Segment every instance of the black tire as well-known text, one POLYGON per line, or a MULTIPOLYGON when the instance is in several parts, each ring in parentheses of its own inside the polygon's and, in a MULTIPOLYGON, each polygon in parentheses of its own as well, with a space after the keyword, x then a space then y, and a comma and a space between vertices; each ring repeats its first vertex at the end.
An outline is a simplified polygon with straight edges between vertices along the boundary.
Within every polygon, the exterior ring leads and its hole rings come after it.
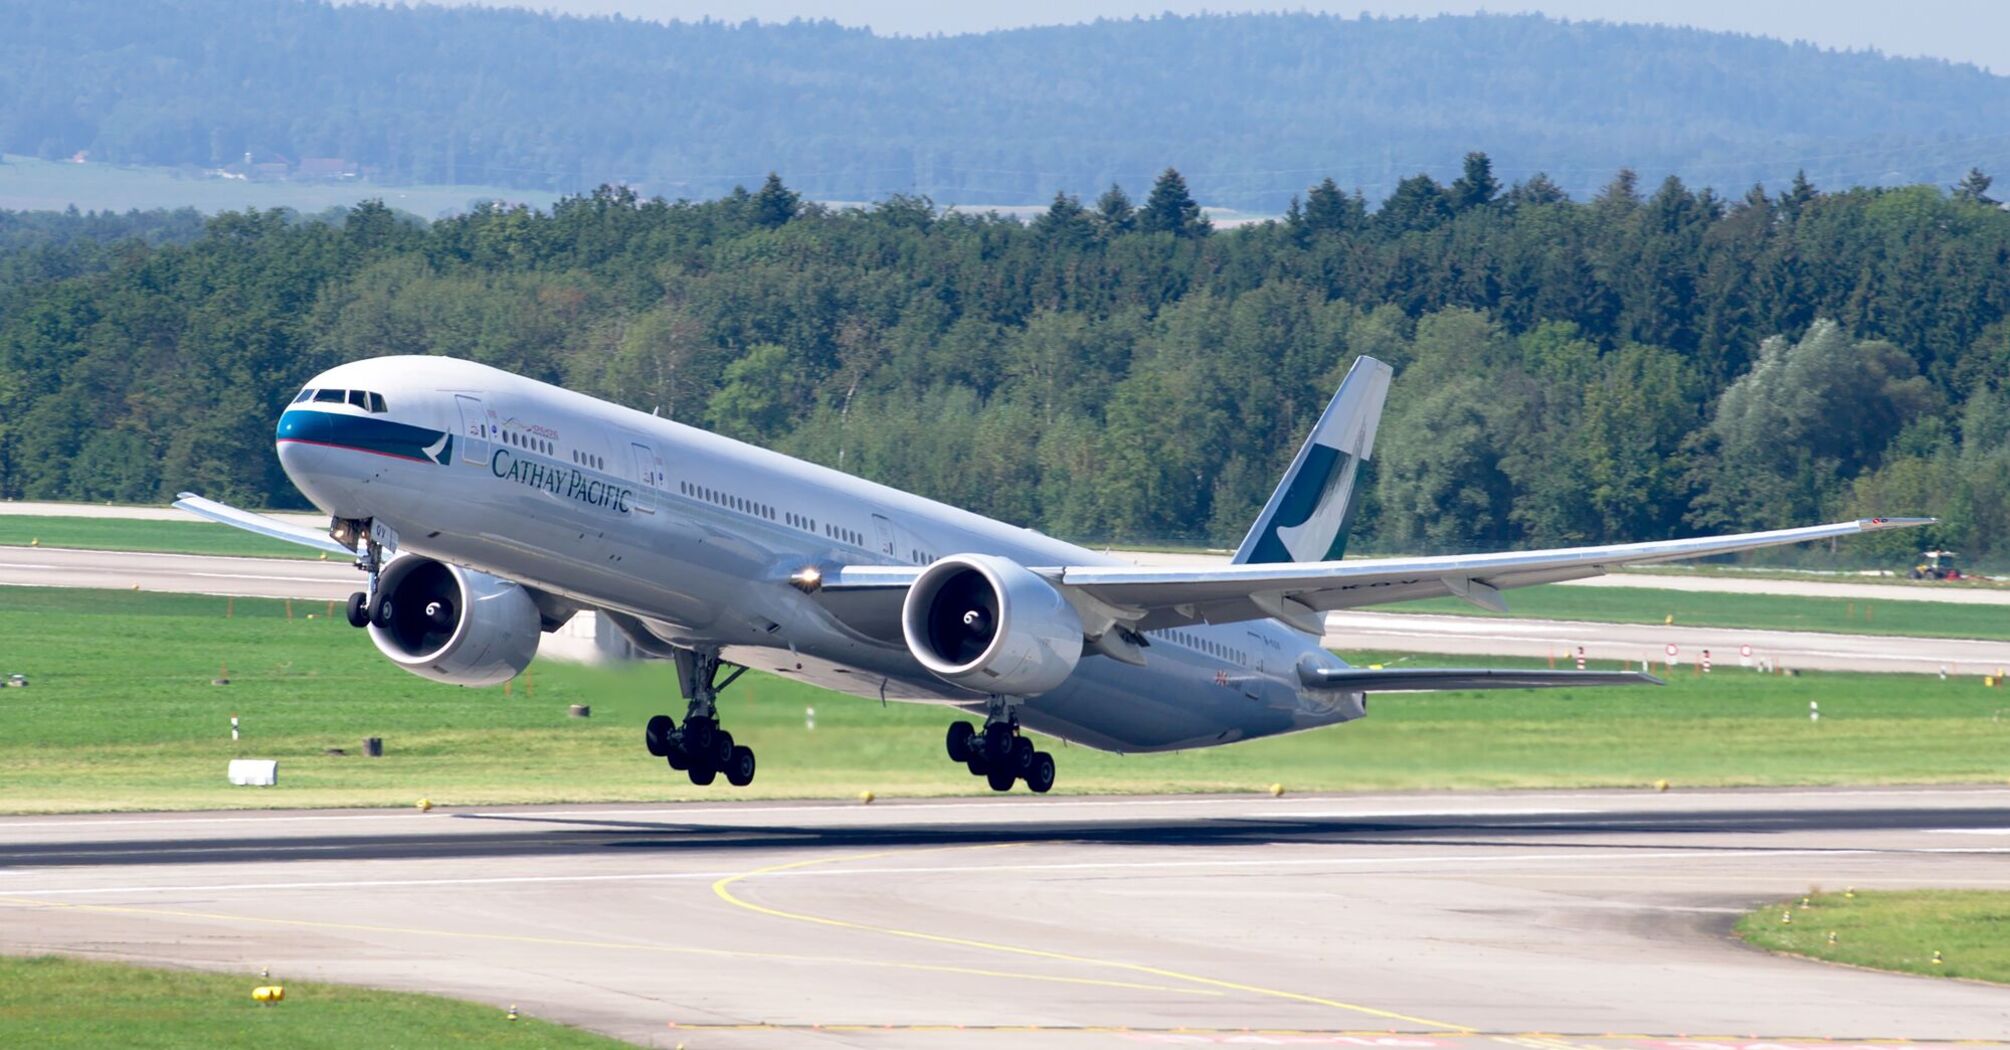
POLYGON ((955 721, 948 729, 946 744, 948 755, 952 762, 967 763, 972 757, 972 740, 975 735, 975 727, 967 721, 955 721))
POLYGON ((994 771, 986 774, 988 783, 992 790, 999 792, 1009 791, 1017 779, 1010 771, 994 771))
POLYGON ((665 756, 667 763, 672 770, 682 772, 688 770, 690 766, 688 757, 680 748, 673 745, 665 756))
POLYGON ((666 757, 671 754, 675 728, 674 720, 669 716, 660 714, 649 719, 645 726, 645 745, 650 755, 657 757, 666 757))
POLYGON ((755 757, 752 750, 744 746, 735 746, 732 750, 730 758, 725 767, 725 773, 730 784, 737 787, 745 787, 753 781, 756 769, 755 757))
POLYGON ((713 783, 718 771, 708 766, 703 767, 693 767, 686 771, 692 785, 707 786, 713 783))
POLYGON ((366 628, 369 624, 368 596, 363 592, 358 591, 351 594, 347 600, 345 611, 350 625, 355 628, 366 628))
POLYGON ((989 768, 980 755, 973 755, 965 764, 972 776, 986 776, 989 768))
POLYGON ((986 728, 982 745, 982 756, 991 764, 1003 766, 1010 757, 1016 736, 1007 727, 1001 725, 986 728))
POLYGON ((1045 794, 1053 787, 1056 775, 1056 766, 1052 755, 1043 751, 1037 751, 1033 756, 1029 770, 1024 778, 1029 789, 1038 794, 1045 794))
POLYGON ((689 758, 710 755, 713 738, 716 734, 716 725, 710 719, 695 717, 686 720, 680 742, 683 750, 689 758))
POLYGON ((1023 736, 1015 739, 1006 767, 1017 776, 1025 778, 1033 764, 1037 752, 1032 742, 1023 736))
POLYGON ((731 733, 722 729, 713 734, 708 757, 710 766, 722 770, 730 768, 736 746, 731 733))

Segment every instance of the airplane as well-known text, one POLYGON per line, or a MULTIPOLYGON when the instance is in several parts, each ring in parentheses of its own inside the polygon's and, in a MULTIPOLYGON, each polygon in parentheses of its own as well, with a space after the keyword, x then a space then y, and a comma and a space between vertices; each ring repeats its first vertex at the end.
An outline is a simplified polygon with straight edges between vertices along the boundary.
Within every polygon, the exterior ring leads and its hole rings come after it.
POLYGON ((720 695, 750 667, 862 697, 939 704, 983 719, 951 722, 946 755, 998 791, 1052 789, 1056 762, 1026 731, 1118 753, 1207 747, 1347 722, 1365 716, 1371 693, 1661 683, 1646 672, 1354 667, 1321 645, 1324 612, 1448 594, 1499 612, 1507 589, 1595 576, 1618 566, 1671 561, 1930 523, 1932 518, 1873 519, 1716 537, 1493 554, 1343 560, 1360 464, 1370 459, 1392 369, 1371 357, 1358 357, 1226 566, 1151 568, 689 426, 473 362, 438 356, 391 356, 342 364, 313 377, 278 417, 277 454, 287 476, 331 520, 326 534, 185 493, 173 505, 212 520, 353 559, 367 581, 347 602, 347 616, 396 665, 425 678, 466 686, 497 686, 525 670, 541 638, 584 609, 606 618, 641 656, 674 661, 685 712, 647 720, 644 748, 698 785, 753 782, 756 755, 721 725, 720 695))

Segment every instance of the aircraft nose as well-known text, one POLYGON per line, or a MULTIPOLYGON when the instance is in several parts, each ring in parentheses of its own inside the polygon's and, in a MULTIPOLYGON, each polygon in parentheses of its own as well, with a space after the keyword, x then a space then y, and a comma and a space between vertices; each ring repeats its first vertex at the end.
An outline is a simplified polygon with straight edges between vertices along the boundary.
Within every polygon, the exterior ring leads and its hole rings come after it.
POLYGON ((281 420, 276 437, 276 453, 283 470, 298 490, 317 507, 337 517, 366 517, 355 504, 355 488, 337 462, 340 451, 314 442, 298 420, 289 421, 290 414, 281 420))

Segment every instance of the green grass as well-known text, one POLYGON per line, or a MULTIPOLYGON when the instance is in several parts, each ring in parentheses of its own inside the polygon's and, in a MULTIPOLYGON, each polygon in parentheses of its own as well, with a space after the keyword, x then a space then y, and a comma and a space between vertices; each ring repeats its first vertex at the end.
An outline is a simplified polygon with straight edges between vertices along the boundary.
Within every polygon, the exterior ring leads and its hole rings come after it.
POLYGON ((1922 890, 1916 891, 1811 894, 1808 908, 1800 908, 1798 899, 1766 905, 1740 919, 1735 930, 1745 940, 1763 949, 1834 962, 1918 974, 2010 983, 2010 892, 1969 890, 1922 890), (1782 912, 1792 914, 1792 924, 1781 923, 1782 912), (1827 943, 1831 930, 1837 935, 1835 945, 1827 943), (1943 962, 1934 963, 1934 952, 1940 952, 1943 962))
POLYGON ((30 958, 0 957, 0 1046, 54 1050, 113 1047, 153 1050, 265 1050, 276 1047, 341 1050, 354 1047, 417 1048, 446 1047, 615 1049, 629 1044, 531 1018, 505 1019, 509 1004, 490 1006, 424 995, 244 975, 160 969, 46 956, 30 958), (283 986, 284 1001, 267 1007, 251 1001, 250 989, 270 982, 283 986))
MULTIPOLYGON (((653 712, 683 713, 670 669, 661 663, 606 669, 542 662, 507 689, 464 689, 427 682, 395 668, 324 603, 285 602, 144 593, 0 587, 0 672, 29 674, 29 688, 0 690, 0 810, 20 812, 178 808, 482 803, 850 796, 858 791, 927 796, 981 792, 983 785, 941 755, 948 709, 844 697, 773 676, 748 674, 722 703, 728 729, 759 752, 761 771, 752 789, 696 788, 642 751, 640 727, 653 712), (280 759, 278 788, 232 788, 223 781, 231 757, 280 759), (383 737, 385 758, 358 756, 363 736, 383 737), (571 703, 592 704, 592 719, 567 718, 571 703), (244 739, 229 741, 231 714, 240 716, 244 739), (816 730, 804 728, 805 708, 815 707, 816 730), (227 668, 230 686, 210 685, 227 668)), ((1641 785, 1666 777, 1678 786, 2001 781, 2010 747, 2010 692, 1985 688, 1977 678, 1809 673, 1789 678, 1726 670, 1705 678, 1679 674, 1669 687, 1379 696, 1368 719, 1342 727, 1178 754, 1117 756, 1049 742, 1062 768, 1058 792, 1241 792, 1280 781, 1293 791, 1641 785), (1820 701, 1822 721, 1807 720, 1809 701, 1820 701)), ((1418 657, 1417 663, 1511 664, 1515 662, 1418 657)))
POLYGON ((106 519, 56 516, 0 515, 0 546, 40 546, 101 550, 152 551, 198 554, 318 559, 319 553, 306 548, 220 524, 197 520, 106 519))
POLYGON ((1670 615, 1676 625, 1998 640, 2010 639, 2010 606, 1956 604, 1926 600, 1887 601, 1798 596, 1655 590, 1650 585, 1637 588, 1548 586, 1512 591, 1505 596, 1512 616, 1501 617, 1456 599, 1446 598, 1378 606, 1375 611, 1469 615, 1504 618, 1533 618, 1618 623, 1661 623, 1670 615))
POLYGON ((309 214, 371 198, 382 198, 388 206, 428 218, 467 210, 472 201, 499 199, 547 208, 558 198, 550 192, 475 185, 377 185, 365 183, 249 182, 190 176, 170 168, 91 163, 79 165, 8 154, 0 165, 0 207, 16 210, 61 210, 73 204, 84 211, 192 207, 204 212, 285 207, 309 214))

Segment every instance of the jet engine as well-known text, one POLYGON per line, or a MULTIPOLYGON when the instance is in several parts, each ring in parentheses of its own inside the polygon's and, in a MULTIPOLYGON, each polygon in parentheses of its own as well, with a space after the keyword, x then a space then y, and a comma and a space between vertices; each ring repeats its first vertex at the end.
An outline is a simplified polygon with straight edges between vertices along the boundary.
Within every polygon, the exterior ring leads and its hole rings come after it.
POLYGON ((368 629, 374 644, 395 663, 414 674, 437 681, 464 686, 491 686, 510 680, 528 666, 538 649, 542 623, 539 609, 529 593, 517 583, 416 555, 394 558, 382 571, 368 629))
POLYGON ((1083 653, 1083 627, 1074 607, 1052 584, 1015 562, 997 556, 968 554, 941 558, 923 571, 907 593, 902 612, 903 636, 914 657, 930 672, 954 684, 983 693, 1032 695, 1054 690, 1072 674, 1083 653))

